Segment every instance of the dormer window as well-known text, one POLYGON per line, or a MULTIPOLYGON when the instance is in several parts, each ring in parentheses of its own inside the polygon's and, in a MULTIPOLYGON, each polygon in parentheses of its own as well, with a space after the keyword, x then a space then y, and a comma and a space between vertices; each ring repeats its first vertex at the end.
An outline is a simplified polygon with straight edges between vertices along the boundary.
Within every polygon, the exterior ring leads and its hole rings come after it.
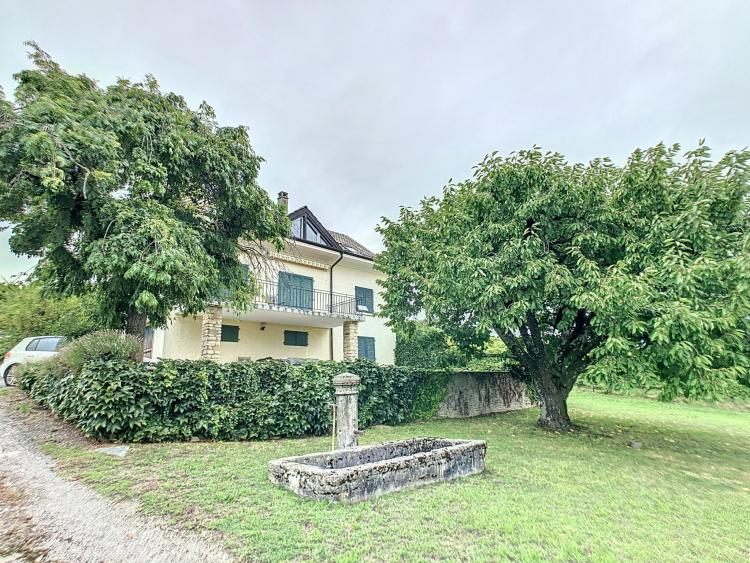
POLYGON ((292 221, 292 236, 298 239, 307 241, 318 244, 325 244, 325 241, 318 230, 313 225, 306 217, 302 216, 303 217, 298 217, 292 221))
POLYGON ((319 232, 307 221, 305 223, 305 230, 304 239, 313 242, 321 244, 324 242, 319 232))
POLYGON ((292 236, 299 239, 303 238, 303 218, 299 216, 299 218, 292 220, 292 236))
MULTIPOLYGON (((288 215, 291 222, 291 238, 298 241, 307 242, 311 244, 372 261, 375 257, 369 250, 347 235, 328 230, 307 207, 303 206, 288 215)), ((282 205, 286 193, 282 193, 279 198, 282 205)))

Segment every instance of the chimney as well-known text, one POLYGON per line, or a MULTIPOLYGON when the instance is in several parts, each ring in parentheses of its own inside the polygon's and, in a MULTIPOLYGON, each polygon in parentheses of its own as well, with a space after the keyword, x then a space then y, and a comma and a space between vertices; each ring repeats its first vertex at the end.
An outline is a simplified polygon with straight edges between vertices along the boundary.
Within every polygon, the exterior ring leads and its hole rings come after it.
POLYGON ((277 203, 284 208, 286 214, 288 214, 289 210, 288 209, 288 202, 289 200, 288 193, 284 191, 279 191, 277 199, 277 203))

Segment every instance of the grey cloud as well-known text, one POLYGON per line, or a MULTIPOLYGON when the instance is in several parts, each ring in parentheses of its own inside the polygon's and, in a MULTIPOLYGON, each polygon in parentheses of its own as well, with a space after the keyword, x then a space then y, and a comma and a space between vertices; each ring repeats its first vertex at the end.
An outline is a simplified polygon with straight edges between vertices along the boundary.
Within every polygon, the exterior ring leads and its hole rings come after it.
MULTIPOLYGON (((605 154, 621 162, 633 148, 664 140, 692 147, 701 136, 718 152, 747 146, 750 114, 744 107, 750 91, 750 76, 745 71, 750 53, 750 2, 585 2, 230 2, 23 2, 5 7, 0 29, 0 82, 8 94, 12 89, 12 73, 27 65, 21 41, 34 38, 69 70, 86 73, 106 83, 121 75, 136 79, 151 71, 165 88, 185 95, 192 105, 208 99, 224 124, 248 124, 255 148, 266 160, 260 180, 272 195, 282 188, 290 192, 292 207, 307 204, 332 228, 349 234, 376 250, 381 245, 373 228, 381 215, 394 216, 400 204, 414 205, 422 196, 438 193, 447 180, 468 177, 474 164, 493 149, 505 152, 537 144, 582 162, 605 154)), ((10 272, 7 245, 2 241, 0 275, 10 272)))

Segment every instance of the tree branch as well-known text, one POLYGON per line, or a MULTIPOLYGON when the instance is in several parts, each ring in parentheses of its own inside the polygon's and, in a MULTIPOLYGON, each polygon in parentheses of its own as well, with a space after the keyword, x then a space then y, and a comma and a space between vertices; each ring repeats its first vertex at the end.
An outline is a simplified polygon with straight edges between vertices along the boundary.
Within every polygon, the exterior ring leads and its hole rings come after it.
POLYGON ((526 315, 527 324, 530 330, 532 341, 537 355, 545 360, 546 364, 545 348, 542 340, 541 333, 537 319, 534 313, 529 310, 526 315))
POLYGON ((564 311, 568 308, 563 305, 556 311, 552 326, 553 330, 556 330, 558 325, 562 320, 564 315, 564 311))
POLYGON ((588 313, 583 309, 578 309, 571 331, 565 342, 561 345, 558 358, 563 359, 573 350, 575 341, 584 333, 594 315, 593 313, 588 313))
POLYGON ((516 359, 527 367, 536 367, 536 363, 534 359, 524 348, 520 343, 517 337, 516 337, 510 332, 494 327, 495 332, 498 336, 508 348, 516 359))

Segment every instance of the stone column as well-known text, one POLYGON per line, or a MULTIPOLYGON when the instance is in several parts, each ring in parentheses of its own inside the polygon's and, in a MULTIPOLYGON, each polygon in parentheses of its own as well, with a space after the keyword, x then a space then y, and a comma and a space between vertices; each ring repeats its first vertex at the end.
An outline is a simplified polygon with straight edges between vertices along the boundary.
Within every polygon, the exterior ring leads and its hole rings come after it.
POLYGON ((358 321, 344 321, 343 330, 343 361, 352 361, 358 359, 358 321))
POLYGON ((358 429, 358 386, 360 382, 360 377, 354 374, 344 372, 334 377, 333 382, 335 387, 336 405, 336 430, 337 448, 345 448, 357 446, 359 432, 358 429))
POLYGON ((219 352, 221 337, 222 313, 222 307, 219 305, 210 305, 203 313, 202 321, 201 344, 201 351, 200 355, 201 359, 207 359, 215 361, 219 361, 219 352))

